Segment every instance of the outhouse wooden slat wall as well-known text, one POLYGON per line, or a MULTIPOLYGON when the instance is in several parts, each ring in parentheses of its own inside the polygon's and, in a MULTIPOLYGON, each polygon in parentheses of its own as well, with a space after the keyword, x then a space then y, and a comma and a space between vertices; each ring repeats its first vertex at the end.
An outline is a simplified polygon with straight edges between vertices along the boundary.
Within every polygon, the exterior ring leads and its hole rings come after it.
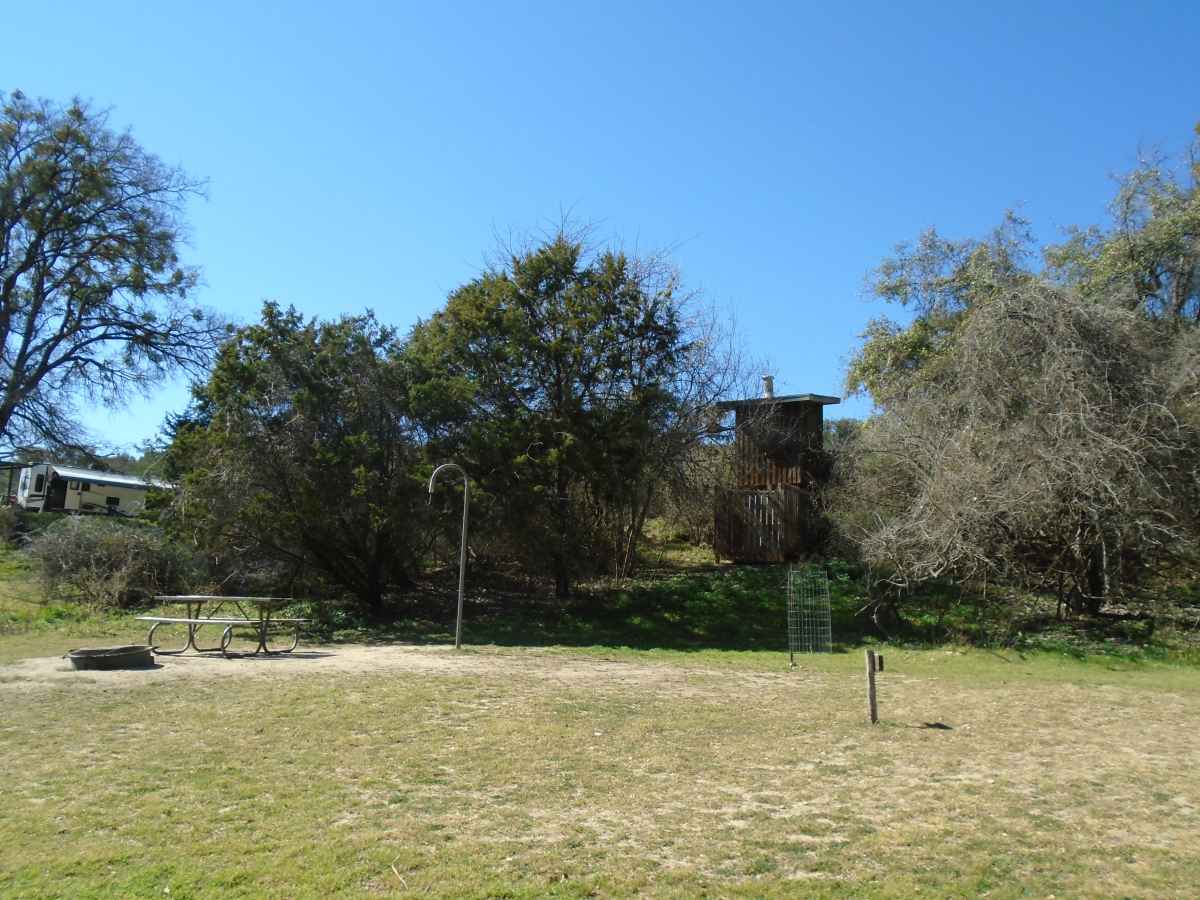
POLYGON ((815 513, 814 491, 826 471, 822 449, 823 405, 838 402, 837 398, 814 395, 793 395, 731 402, 722 406, 735 412, 734 465, 734 487, 718 492, 715 511, 714 546, 716 558, 747 562, 779 562, 797 559, 816 542, 818 518, 815 513))
POLYGON ((740 406, 736 409, 734 454, 735 458, 735 482, 738 487, 771 487, 781 485, 800 485, 810 481, 805 465, 810 452, 821 449, 823 419, 821 405, 797 403, 773 407, 740 406))

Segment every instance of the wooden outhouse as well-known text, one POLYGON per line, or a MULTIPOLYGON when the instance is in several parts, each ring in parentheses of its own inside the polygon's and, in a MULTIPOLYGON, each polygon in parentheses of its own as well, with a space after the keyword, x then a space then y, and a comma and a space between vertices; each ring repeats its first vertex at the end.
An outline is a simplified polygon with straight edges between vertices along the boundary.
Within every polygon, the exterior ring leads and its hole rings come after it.
POLYGON ((779 562, 795 560, 811 549, 817 538, 819 522, 814 501, 814 490, 825 476, 829 464, 823 450, 823 407, 840 402, 839 398, 814 394, 775 396, 770 376, 764 378, 763 397, 720 403, 721 410, 734 413, 734 485, 717 493, 715 514, 714 551, 717 558, 743 562, 779 562))

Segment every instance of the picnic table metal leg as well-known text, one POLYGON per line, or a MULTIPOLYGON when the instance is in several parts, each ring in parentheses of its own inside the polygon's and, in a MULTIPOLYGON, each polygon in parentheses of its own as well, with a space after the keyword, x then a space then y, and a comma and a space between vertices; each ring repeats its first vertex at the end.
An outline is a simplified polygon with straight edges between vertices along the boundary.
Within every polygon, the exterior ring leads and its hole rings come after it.
MULTIPOLYGON (((249 623, 243 627, 255 628, 258 644, 252 652, 255 656, 259 653, 270 655, 292 652, 298 646, 300 626, 296 626, 291 644, 287 647, 274 649, 269 646, 267 625, 270 624, 264 620, 258 623, 249 623)), ((223 631, 219 649, 215 648, 228 658, 238 655, 247 655, 243 653, 230 653, 229 648, 233 636, 233 632, 237 625, 229 625, 223 631)))
POLYGON ((147 638, 147 644, 153 648, 155 654, 166 655, 177 655, 186 652, 189 648, 194 646, 192 639, 192 629, 188 625, 188 636, 187 640, 182 648, 173 650, 167 650, 159 649, 154 643, 154 635, 159 626, 165 623, 154 623, 149 630, 147 638))
MULTIPOLYGON (((188 624, 188 644, 195 652, 200 652, 195 640, 199 627, 193 624, 188 624)), ((199 617, 200 605, 196 603, 193 611, 193 603, 189 602, 184 604, 188 619, 195 619, 199 617)))
POLYGON ((192 648, 197 652, 203 653, 220 652, 224 653, 225 640, 223 635, 221 643, 217 646, 206 648, 199 647, 195 642, 194 636, 205 623, 201 623, 190 627, 193 629, 193 635, 192 648))
POLYGON ((269 654, 270 652, 267 646, 267 631, 269 626, 270 616, 269 608, 260 608, 259 615, 258 632, 259 642, 257 647, 255 653, 261 652, 269 654))
POLYGON ((270 655, 293 652, 298 646, 300 635, 300 624, 296 624, 290 645, 284 648, 272 649, 269 645, 270 609, 266 609, 260 616, 259 629, 259 645, 255 652, 261 652, 270 655))
MULTIPOLYGON (((187 637, 183 647, 175 650, 160 650, 154 644, 153 637, 157 628, 164 623, 159 622, 153 624, 148 633, 147 644, 151 646, 156 654, 167 655, 179 655, 190 649, 200 651, 195 642, 196 631, 198 626, 191 624, 187 624, 187 637)), ((199 605, 196 605, 196 614, 192 610, 193 604, 188 601, 185 605, 187 612, 187 618, 192 619, 197 617, 199 605)))
POLYGON ((225 643, 223 639, 219 645, 211 648, 202 648, 197 645, 196 638, 200 629, 206 623, 202 622, 198 622, 188 626, 189 628, 189 640, 191 649, 201 653, 220 652, 224 653, 224 649, 225 643))
POLYGON ((300 626, 298 623, 294 629, 292 641, 290 645, 285 648, 281 648, 271 649, 266 643, 266 639, 265 634, 263 644, 265 652, 269 654, 280 654, 293 652, 298 646, 300 635, 300 626))

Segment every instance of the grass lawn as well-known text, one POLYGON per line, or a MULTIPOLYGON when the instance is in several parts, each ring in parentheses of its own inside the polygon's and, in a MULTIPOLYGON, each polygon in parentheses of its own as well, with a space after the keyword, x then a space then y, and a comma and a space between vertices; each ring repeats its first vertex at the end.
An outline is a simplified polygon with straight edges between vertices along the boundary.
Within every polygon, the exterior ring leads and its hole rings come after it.
MULTIPOLYGON (((150 673, 59 672, 57 661, 25 661, 0 667, 0 895, 15 897, 625 896, 913 896, 1193 896, 1200 881, 1200 788, 1194 730, 1200 718, 1200 680, 1194 667, 1159 662, 945 648, 884 648, 888 666, 880 678, 881 725, 866 724, 861 649, 804 659, 794 672, 780 650, 754 649, 750 632, 727 647, 648 647, 649 633, 623 642, 604 640, 518 645, 532 618, 515 631, 458 653, 439 645, 333 643, 287 659, 169 658, 150 673)), ((145 634, 127 619, 62 618, 16 599, 20 586, 0 597, 8 633, 0 636, 0 661, 51 655, 103 636, 114 643, 145 634)), ((539 624, 542 638, 568 627, 557 619, 539 624)))

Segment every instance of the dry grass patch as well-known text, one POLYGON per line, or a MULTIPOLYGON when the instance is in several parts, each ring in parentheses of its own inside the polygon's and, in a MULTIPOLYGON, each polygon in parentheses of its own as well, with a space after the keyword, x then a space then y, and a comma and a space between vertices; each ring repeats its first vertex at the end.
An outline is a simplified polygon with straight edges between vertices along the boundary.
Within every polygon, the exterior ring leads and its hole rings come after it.
POLYGON ((1059 661, 1002 661, 983 654, 890 653, 881 698, 884 723, 865 725, 858 657, 825 657, 789 674, 780 655, 592 654, 481 649, 465 653, 415 648, 327 648, 328 655, 284 666, 251 661, 169 662, 140 683, 87 672, 61 678, 31 665, 0 670, 3 818, 0 822, 0 890, 14 896, 262 896, 297 897, 374 893, 424 896, 781 895, 1037 894, 1158 896, 1187 894, 1200 878, 1200 795, 1190 728, 1200 712, 1193 671, 1165 668, 1124 672, 1059 661))

